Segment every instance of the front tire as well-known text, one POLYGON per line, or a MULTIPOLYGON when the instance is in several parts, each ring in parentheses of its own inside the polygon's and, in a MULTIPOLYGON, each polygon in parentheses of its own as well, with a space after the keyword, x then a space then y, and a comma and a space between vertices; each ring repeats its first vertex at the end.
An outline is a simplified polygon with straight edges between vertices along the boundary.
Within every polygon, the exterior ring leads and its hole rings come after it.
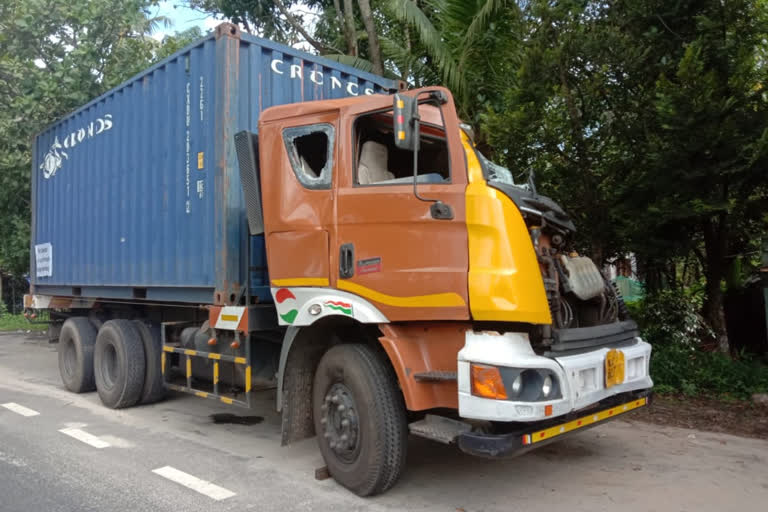
POLYGON ((345 344, 332 347, 322 356, 315 375, 313 390, 313 416, 320 449, 330 473, 337 482, 360 496, 368 496, 384 492, 396 483, 405 465, 407 441, 407 428, 406 413, 402 395, 397 386, 397 379, 392 369, 375 348, 359 344, 345 344))
POLYGON ((103 404, 114 409, 129 407, 137 403, 141 396, 144 384, 146 367, 143 343, 132 321, 120 319, 109 321, 103 324, 97 336, 94 354, 94 365, 96 388, 103 404))
POLYGON ((94 347, 96 340, 96 330, 86 317, 71 317, 64 322, 59 335, 58 358, 60 373, 64 385, 70 392, 79 393, 95 390, 94 371, 94 347))

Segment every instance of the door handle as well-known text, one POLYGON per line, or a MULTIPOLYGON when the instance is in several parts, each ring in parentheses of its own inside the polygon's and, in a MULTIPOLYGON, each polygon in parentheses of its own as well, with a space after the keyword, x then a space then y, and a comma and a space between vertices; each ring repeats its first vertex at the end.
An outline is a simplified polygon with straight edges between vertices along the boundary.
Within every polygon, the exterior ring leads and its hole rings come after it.
POLYGON ((350 243, 341 245, 339 259, 339 278, 346 279, 350 278, 354 276, 354 245, 350 243))

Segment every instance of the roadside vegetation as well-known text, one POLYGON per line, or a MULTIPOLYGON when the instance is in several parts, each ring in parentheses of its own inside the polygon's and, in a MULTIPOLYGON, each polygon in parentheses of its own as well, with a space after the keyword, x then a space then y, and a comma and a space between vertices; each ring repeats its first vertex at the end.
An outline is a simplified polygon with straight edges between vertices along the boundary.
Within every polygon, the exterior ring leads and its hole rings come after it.
POLYGON ((725 399, 749 399, 755 394, 768 392, 768 366, 764 357, 742 351, 729 355, 718 352, 707 340, 712 340, 711 330, 699 313, 697 296, 668 290, 629 305, 631 313, 640 326, 643 335, 653 346, 651 373, 654 383, 654 390, 658 393, 676 393, 688 396, 707 396, 725 399))
POLYGON ((43 323, 32 323, 21 314, 15 315, 8 312, 3 302, 0 302, 0 332, 35 331, 41 331, 46 329, 47 325, 43 323))
POLYGON ((46 330, 47 326, 46 324, 38 323, 32 323, 22 315, 15 315, 8 314, 0 316, 0 332, 35 331, 41 331, 46 330))

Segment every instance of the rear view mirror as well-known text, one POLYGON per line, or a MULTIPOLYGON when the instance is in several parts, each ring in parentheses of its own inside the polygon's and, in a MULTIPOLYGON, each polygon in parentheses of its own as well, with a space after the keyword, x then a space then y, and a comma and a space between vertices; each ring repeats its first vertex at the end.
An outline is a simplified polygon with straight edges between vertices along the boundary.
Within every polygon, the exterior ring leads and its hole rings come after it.
POLYGON ((416 142, 418 139, 417 129, 414 125, 414 120, 418 120, 418 103, 417 98, 400 94, 395 94, 393 104, 393 123, 395 144, 397 148, 407 150, 414 150, 416 142))

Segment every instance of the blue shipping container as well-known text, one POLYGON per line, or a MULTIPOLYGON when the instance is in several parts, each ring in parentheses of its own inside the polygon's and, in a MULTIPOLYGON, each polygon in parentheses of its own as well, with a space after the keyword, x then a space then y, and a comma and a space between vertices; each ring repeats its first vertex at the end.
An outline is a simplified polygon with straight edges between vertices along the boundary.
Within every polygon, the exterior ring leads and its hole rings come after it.
MULTIPOLYGON (((34 294, 226 304, 234 302, 245 286, 247 225, 233 136, 242 129, 256 132, 260 111, 274 105, 396 91, 396 82, 239 32, 232 24, 222 24, 209 36, 193 44, 77 110, 38 135, 33 149, 31 271, 34 294)), ((263 237, 251 237, 251 267, 266 267, 263 237)), ((269 297, 266 272, 257 270, 250 277, 255 296, 269 297)))

